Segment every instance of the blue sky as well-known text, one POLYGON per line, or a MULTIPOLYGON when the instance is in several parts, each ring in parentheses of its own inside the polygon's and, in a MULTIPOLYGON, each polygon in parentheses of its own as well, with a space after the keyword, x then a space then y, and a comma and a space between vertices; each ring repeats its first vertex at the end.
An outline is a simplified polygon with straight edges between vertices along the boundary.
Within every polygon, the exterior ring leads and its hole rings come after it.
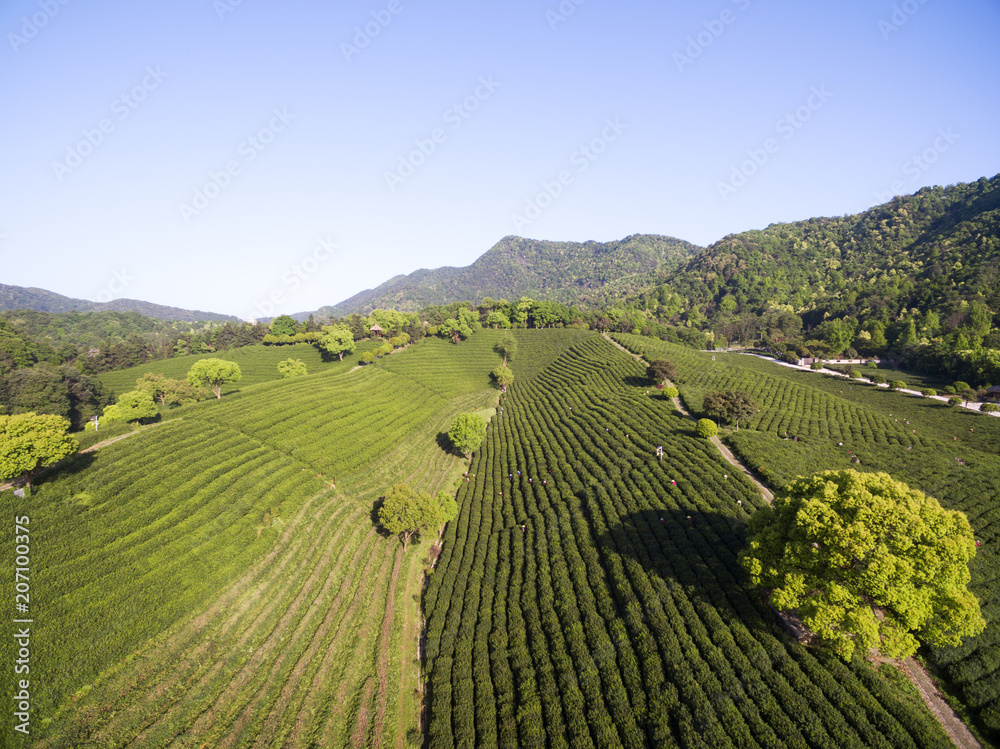
POLYGON ((317 309, 416 268, 469 264, 508 233, 539 239, 608 241, 636 233, 664 233, 706 246, 727 234, 810 217, 854 213, 926 185, 971 181, 1000 172, 1000 2, 979 0, 815 3, 732 0, 678 4, 639 1, 399 0, 329 3, 306 0, 153 0, 135 1, 7 0, 0 5, 0 123, 0 281, 97 301, 122 297, 251 317, 317 309))

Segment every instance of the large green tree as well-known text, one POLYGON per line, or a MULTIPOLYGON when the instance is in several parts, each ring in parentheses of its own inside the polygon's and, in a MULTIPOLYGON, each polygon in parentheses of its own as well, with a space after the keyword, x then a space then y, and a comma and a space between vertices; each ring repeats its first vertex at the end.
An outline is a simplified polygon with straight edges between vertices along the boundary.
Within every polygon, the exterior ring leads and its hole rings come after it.
POLYGON ((207 396, 207 391, 182 380, 168 378, 164 375, 155 373, 147 373, 136 380, 136 390, 148 392, 153 398, 165 406, 174 405, 182 405, 195 402, 207 396))
POLYGON ((503 365, 506 366, 510 360, 515 360, 517 352, 517 341, 511 333, 507 332, 503 336, 502 340, 495 344, 494 349, 503 359, 503 365))
POLYGON ((197 361, 192 366, 187 375, 188 384, 198 387, 209 387, 215 394, 217 399, 221 399, 221 391, 224 384, 236 382, 243 378, 239 365, 233 362, 215 358, 209 358, 197 361))
POLYGON ((16 415, 0 415, 0 479, 5 480, 27 475, 27 485, 30 491, 31 481, 40 469, 53 464, 73 454, 78 448, 77 442, 66 433, 70 423, 61 416, 30 412, 16 415))
POLYGON ((794 610, 821 641, 847 660, 859 648, 864 655, 875 649, 891 657, 903 657, 916 651, 918 638, 933 645, 959 645, 963 637, 978 634, 986 627, 976 597, 966 588, 970 580, 969 563, 977 550, 970 525, 962 512, 943 510, 938 501, 883 473, 861 473, 851 470, 829 471, 795 481, 769 506, 756 511, 748 523, 749 545, 740 555, 741 564, 749 573, 753 583, 769 591, 770 603, 780 610, 794 610))
POLYGON ((307 374, 307 368, 304 362, 298 359, 289 358, 278 363, 277 369, 282 378, 289 378, 299 376, 303 376, 307 374))
POLYGON ((651 362, 647 368, 647 375, 649 379, 660 385, 666 386, 672 381, 677 381, 677 375, 676 366, 670 360, 660 359, 651 362))
POLYGON ((448 432, 448 437, 453 445, 468 456, 478 448, 485 437, 486 431, 486 423, 482 416, 475 413, 463 413, 455 417, 448 432))
POLYGON ((444 521, 444 508, 439 500, 430 496, 427 492, 415 490, 407 484, 401 483, 395 485, 388 490, 378 511, 379 521, 388 532, 401 538, 405 549, 410 538, 419 531, 441 525, 444 521))
POLYGON ((108 422, 127 422, 156 417, 158 412, 151 393, 147 390, 135 390, 124 393, 118 397, 117 402, 104 408, 101 420, 108 422))
POLYGON ((514 373, 510 368, 502 364, 501 363, 491 374, 494 380, 502 393, 505 393, 507 389, 514 381, 514 373))
POLYGON ((740 421, 745 421, 751 418, 758 412, 759 408, 756 402, 748 392, 741 390, 729 390, 723 391, 713 390, 705 394, 703 401, 703 410, 707 413, 735 424, 738 432, 740 421))
POLYGON ((286 335, 294 335, 299 332, 300 327, 297 321, 289 315, 281 315, 273 319, 269 327, 271 335, 279 336, 286 335))
POLYGON ((333 355, 337 355, 339 360, 342 360, 344 354, 349 354, 354 352, 356 346, 352 332, 347 326, 341 325, 323 326, 323 334, 318 343, 319 347, 325 351, 333 355))

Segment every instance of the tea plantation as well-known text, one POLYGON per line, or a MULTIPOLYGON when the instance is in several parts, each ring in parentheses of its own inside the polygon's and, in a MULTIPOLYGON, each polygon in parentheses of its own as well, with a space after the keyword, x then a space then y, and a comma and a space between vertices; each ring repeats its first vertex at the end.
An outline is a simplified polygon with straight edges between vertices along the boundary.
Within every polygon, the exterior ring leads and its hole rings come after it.
POLYGON ((473 460, 474 482, 459 487, 460 517, 447 528, 445 549, 427 589, 430 747, 473 746, 942 746, 948 741, 921 706, 863 662, 847 663, 812 651, 785 635, 772 612, 746 586, 735 562, 747 516, 764 501, 664 399, 650 395, 643 367, 599 337, 590 337, 562 354, 555 363, 502 399, 503 414, 491 422, 486 446, 473 460))
MULTIPOLYGON (((2 493, 4 506, 32 517, 32 674, 33 744, 53 747, 147 745, 192 741, 201 747, 279 743, 293 746, 394 745, 419 729, 419 597, 426 542, 405 556, 397 539, 381 536, 371 521, 373 503, 388 485, 404 480, 431 491, 455 485, 464 470, 462 460, 439 447, 438 438, 456 412, 486 409, 497 400, 487 375, 498 359, 491 346, 499 336, 486 332, 459 346, 431 339, 352 373, 357 359, 291 380, 236 385, 223 397, 170 411, 165 421, 77 459, 42 479, 27 502, 2 493)), ((13 575, 3 576, 3 599, 13 606, 13 575)), ((2 558, 13 559, 13 536, 3 535, 2 558)), ((13 660, 10 641, 0 644, 5 663, 13 660)))
MULTIPOLYGON (((755 486, 720 455, 646 380, 645 367, 594 332, 565 330, 516 330, 515 382, 502 397, 489 381, 502 331, 482 330, 460 344, 430 338, 354 371, 360 350, 343 362, 308 361, 309 375, 279 381, 275 364, 307 347, 245 350, 242 381, 229 385, 223 397, 167 411, 163 421, 47 472, 26 501, 0 492, 5 513, 31 516, 32 746, 377 747, 667 747, 946 747, 949 741, 916 694, 892 667, 841 661, 797 642, 747 582, 736 561, 751 513, 764 502, 755 486), (460 515, 444 529, 442 552, 430 569, 432 532, 406 550, 373 523, 377 498, 401 480, 428 492, 455 492, 460 515), (486 440, 469 463, 447 448, 444 436, 454 415, 472 410, 489 418, 486 440)), ((1000 422, 916 398, 734 355, 717 357, 639 337, 619 336, 620 343, 651 358, 670 358, 678 365, 682 398, 696 414, 708 389, 740 387, 754 394, 762 413, 725 439, 761 477, 777 488, 797 474, 851 465, 849 451, 862 460, 860 469, 887 470, 967 514, 983 544, 973 573, 989 628, 961 647, 927 654, 955 686, 984 735, 995 727, 1000 684, 996 588, 1000 422)), ((102 376, 116 390, 127 390, 145 370, 182 378, 194 356, 102 376)), ((13 573, 0 580, 1 600, 14 607, 13 573)), ((0 559, 14 559, 13 535, 1 535, 0 559)), ((0 659, 11 664, 14 645, 0 641, 0 659)))
POLYGON ((952 685, 975 719, 978 727, 995 740, 1000 737, 1000 526, 1000 418, 951 407, 938 400, 895 392, 835 376, 792 370, 751 356, 730 354, 707 354, 635 336, 616 336, 627 348, 651 358, 669 358, 676 363, 681 374, 680 393, 690 409, 699 411, 704 394, 712 389, 743 389, 751 393, 760 407, 760 415, 750 421, 749 428, 729 435, 726 442, 756 472, 778 489, 795 476, 831 468, 885 471, 937 498, 944 507, 965 512, 981 545, 972 568, 972 589, 979 599, 988 630, 957 648, 927 650, 926 657, 952 685))

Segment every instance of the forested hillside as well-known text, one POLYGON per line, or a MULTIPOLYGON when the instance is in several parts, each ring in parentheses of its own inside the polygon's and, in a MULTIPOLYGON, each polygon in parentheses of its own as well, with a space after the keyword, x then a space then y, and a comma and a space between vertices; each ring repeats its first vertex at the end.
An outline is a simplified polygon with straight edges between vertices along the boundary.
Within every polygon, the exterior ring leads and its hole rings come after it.
POLYGON ((862 355, 894 354, 918 363, 923 357, 940 361, 950 353, 1000 345, 1000 335, 992 332, 1000 305, 1000 177, 946 187, 928 187, 857 215, 811 219, 728 236, 695 255, 680 270, 660 275, 660 285, 630 299, 657 320, 706 329, 725 341, 793 344, 799 354, 837 355, 852 347, 862 355))
POLYGON ((189 310, 132 299, 116 299, 103 303, 73 298, 38 288, 0 284, 0 310, 34 310, 53 313, 68 312, 102 311, 135 312, 148 317, 163 320, 180 320, 189 322, 208 321, 227 321, 236 322, 239 318, 233 316, 197 310, 189 310))
POLYGON ((513 236, 505 237, 470 266, 463 268, 446 267, 396 276, 375 289, 362 292, 338 304, 320 309, 316 315, 338 317, 357 312, 365 314, 379 307, 407 311, 416 311, 425 307, 467 300, 476 301, 488 297, 514 300, 525 296, 540 300, 593 306, 609 298, 609 292, 618 295, 641 288, 650 282, 646 274, 659 268, 673 268, 697 250, 696 246, 675 238, 653 235, 633 235, 620 241, 579 243, 531 240, 513 236))

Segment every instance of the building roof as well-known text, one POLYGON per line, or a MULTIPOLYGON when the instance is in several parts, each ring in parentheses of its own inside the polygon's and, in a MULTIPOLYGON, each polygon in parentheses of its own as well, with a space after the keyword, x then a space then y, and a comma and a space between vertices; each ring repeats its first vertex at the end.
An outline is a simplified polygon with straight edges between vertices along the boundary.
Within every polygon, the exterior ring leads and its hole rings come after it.
POLYGON ((371 326, 369 330, 372 331, 383 331, 383 328, 381 327, 377 324, 371 326))

